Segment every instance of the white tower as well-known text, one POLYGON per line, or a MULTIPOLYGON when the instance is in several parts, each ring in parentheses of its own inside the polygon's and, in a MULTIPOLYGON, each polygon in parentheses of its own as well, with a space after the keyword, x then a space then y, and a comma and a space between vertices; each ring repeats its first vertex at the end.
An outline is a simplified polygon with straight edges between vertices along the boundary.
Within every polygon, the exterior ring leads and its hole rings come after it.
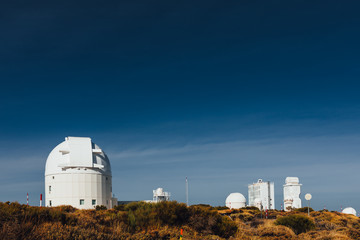
POLYGON ((268 182, 263 182, 260 178, 257 183, 249 184, 248 186, 249 206, 253 206, 257 207, 261 210, 262 209, 275 209, 274 192, 274 183, 272 182, 266 181, 268 182))
POLYGON ((244 196, 240 193, 231 193, 226 199, 225 203, 227 208, 234 209, 238 209, 242 208, 246 206, 246 200, 244 196))
POLYGON ((106 155, 97 145, 92 142, 90 138, 78 137, 66 137, 65 141, 56 146, 49 155, 46 162, 45 173, 45 188, 46 206, 70 205, 80 209, 91 209, 98 205, 103 205, 110 209, 117 203, 117 199, 112 199, 112 179, 110 162, 106 155))
POLYGON ((293 208, 301 208, 301 198, 300 200, 301 186, 303 184, 299 184, 299 178, 297 177, 287 177, 285 181, 284 190, 284 210, 286 211, 290 211, 292 207, 293 208))

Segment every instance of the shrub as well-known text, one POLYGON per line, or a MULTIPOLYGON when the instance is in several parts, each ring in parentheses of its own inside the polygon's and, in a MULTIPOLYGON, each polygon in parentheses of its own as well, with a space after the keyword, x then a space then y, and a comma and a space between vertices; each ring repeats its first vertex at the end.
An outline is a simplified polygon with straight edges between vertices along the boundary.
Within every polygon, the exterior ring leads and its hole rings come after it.
POLYGON ((290 228, 295 232, 293 233, 298 234, 306 232, 310 230, 315 229, 315 225, 313 221, 309 218, 301 215, 298 215, 294 214, 296 215, 291 215, 282 217, 278 219, 275 221, 275 225, 282 225, 290 228))
POLYGON ((248 206, 241 209, 254 210, 260 211, 258 210, 260 209, 254 206, 248 206))
POLYGON ((123 204, 118 205, 114 206, 114 209, 118 211, 125 211, 125 206, 127 205, 123 204))
POLYGON ((190 212, 189 225, 197 231, 206 234, 214 234, 224 238, 228 238, 236 233, 237 229, 237 225, 231 220, 228 217, 219 215, 216 211, 196 206, 191 206, 189 209, 190 212))
POLYGON ((213 209, 218 210, 228 210, 229 208, 225 206, 215 206, 217 207, 213 207, 213 209))
POLYGON ((107 207, 103 205, 97 205, 95 208, 96 211, 103 210, 107 210, 107 207))
MULTIPOLYGON (((295 212, 299 212, 308 213, 308 207, 304 207, 300 208, 294 209, 295 212)), ((314 211, 310 206, 309 211, 309 212, 313 212, 314 211)))
POLYGON ((75 208, 70 205, 62 205, 57 208, 61 208, 59 209, 64 212, 71 213, 75 212, 76 208, 75 208))

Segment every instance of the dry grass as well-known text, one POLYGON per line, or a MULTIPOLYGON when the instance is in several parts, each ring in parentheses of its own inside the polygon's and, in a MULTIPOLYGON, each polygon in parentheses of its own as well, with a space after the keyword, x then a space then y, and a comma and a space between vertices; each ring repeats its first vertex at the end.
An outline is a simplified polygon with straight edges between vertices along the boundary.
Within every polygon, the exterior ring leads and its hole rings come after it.
MULTIPOLYGON (((232 217, 238 226, 238 230, 235 236, 230 239, 258 240, 256 239, 288 239, 307 240, 311 239, 324 240, 336 239, 341 240, 356 239, 360 239, 360 218, 355 216, 336 212, 318 211, 311 212, 310 218, 315 224, 315 230, 297 235, 289 228, 284 226, 276 226, 274 223, 274 219, 264 219, 256 212, 242 209, 242 211, 231 214, 232 217)), ((308 215, 306 213, 296 212, 286 212, 274 211, 268 214, 270 218, 278 218, 294 214, 306 216, 308 215)))
POLYGON ((176 203, 169 203, 165 207, 150 205, 132 206, 122 210, 79 210, 66 206, 54 208, 45 208, 29 207, 15 203, 0 203, 0 239, 123 239, 136 240, 145 239, 149 240, 162 239, 180 239, 180 228, 184 229, 183 240, 221 240, 227 237, 231 239, 254 240, 263 239, 267 240, 276 239, 283 239, 308 240, 313 239, 324 240, 337 239, 341 240, 354 239, 360 239, 360 219, 354 216, 336 212, 318 211, 311 212, 310 219, 315 223, 315 229, 307 232, 296 235, 293 230, 285 226, 275 224, 276 219, 295 214, 307 217, 307 213, 297 212, 291 212, 269 211, 268 219, 257 209, 242 209, 234 211, 226 210, 218 210, 219 213, 229 215, 222 217, 212 208, 199 206, 187 208, 176 203), (226 234, 232 231, 236 225, 237 231, 232 234, 226 234), (219 237, 214 233, 221 233, 224 238, 219 237), (174 208, 179 208, 175 212, 174 208), (178 217, 183 214, 182 218, 178 217))

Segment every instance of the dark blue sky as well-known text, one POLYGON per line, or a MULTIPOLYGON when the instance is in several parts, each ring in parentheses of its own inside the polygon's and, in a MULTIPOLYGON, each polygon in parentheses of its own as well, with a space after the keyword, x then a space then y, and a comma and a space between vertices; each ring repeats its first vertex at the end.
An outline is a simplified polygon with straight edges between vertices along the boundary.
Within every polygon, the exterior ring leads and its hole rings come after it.
POLYGON ((35 197, 42 191, 45 160, 49 152, 67 136, 89 136, 108 153, 113 166, 114 192, 122 200, 151 198, 151 190, 161 186, 172 192, 175 200, 184 201, 183 181, 187 174, 191 183, 191 201, 222 205, 228 193, 238 191, 247 196, 247 184, 260 178, 275 181, 277 208, 282 200, 282 184, 288 174, 300 177, 304 190, 313 192, 315 208, 322 208, 325 204, 336 210, 341 204, 359 208, 360 192, 353 182, 359 166, 360 120, 359 78, 360 74, 360 18, 358 1, 133 1, 2 1, 0 11, 0 151, 1 174, 0 201, 10 200, 24 202, 27 190, 35 197))

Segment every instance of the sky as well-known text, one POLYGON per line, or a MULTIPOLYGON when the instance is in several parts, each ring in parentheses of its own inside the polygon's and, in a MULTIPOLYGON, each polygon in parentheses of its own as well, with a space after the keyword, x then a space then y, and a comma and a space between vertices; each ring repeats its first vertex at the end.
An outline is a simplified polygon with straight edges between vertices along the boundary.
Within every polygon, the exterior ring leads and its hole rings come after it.
POLYGON ((279 210, 283 197, 283 185, 287 176, 299 177, 302 188, 301 199, 307 192, 312 194, 311 206, 317 209, 339 210, 350 205, 360 212, 360 190, 357 185, 360 168, 360 81, 360 27, 359 1, 263 1, 216 1, 212 0, 186 1, 38 1, 1 1, 0 16, 0 182, 0 201, 26 202, 26 192, 30 197, 30 204, 38 206, 39 194, 44 192, 44 173, 46 159, 51 150, 68 136, 88 136, 106 152, 111 162, 113 178, 113 192, 119 200, 140 200, 152 198, 152 190, 161 187, 170 192, 174 201, 185 202, 185 176, 189 179, 189 204, 223 205, 230 192, 241 192, 247 198, 247 185, 260 179, 275 182, 275 204, 279 210))

